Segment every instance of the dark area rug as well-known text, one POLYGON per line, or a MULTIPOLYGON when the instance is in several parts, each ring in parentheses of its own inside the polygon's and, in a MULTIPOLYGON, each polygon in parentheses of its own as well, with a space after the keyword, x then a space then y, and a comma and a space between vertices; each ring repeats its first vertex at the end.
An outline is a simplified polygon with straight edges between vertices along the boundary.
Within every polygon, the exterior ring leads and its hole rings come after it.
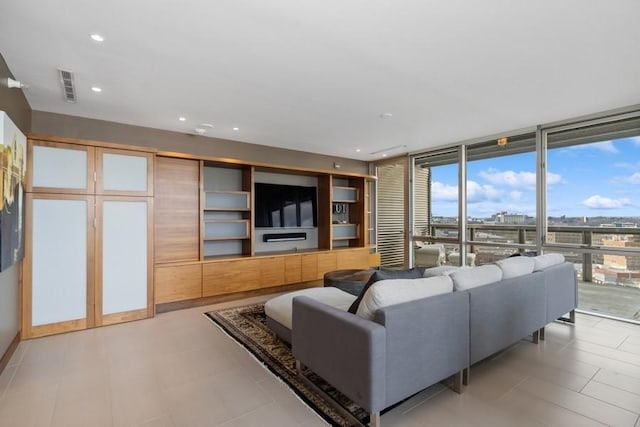
MULTIPOLYGON (((264 308, 262 304, 218 310, 206 313, 208 317, 231 337, 241 344, 266 366, 273 373, 289 386, 305 403, 332 425, 337 426, 350 426, 357 425, 338 412, 325 397, 315 391, 298 378, 296 371, 294 359, 289 345, 275 336, 266 326, 264 308)), ((368 423, 368 414, 331 386, 316 375, 309 371, 305 371, 305 376, 326 393, 332 397, 333 401, 338 403, 364 425, 368 423)))

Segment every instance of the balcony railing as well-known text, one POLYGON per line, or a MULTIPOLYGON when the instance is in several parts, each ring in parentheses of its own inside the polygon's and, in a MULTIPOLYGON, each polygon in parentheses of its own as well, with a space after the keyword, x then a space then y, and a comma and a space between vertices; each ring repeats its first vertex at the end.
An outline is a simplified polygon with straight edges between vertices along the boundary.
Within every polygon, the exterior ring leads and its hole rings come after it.
MULTIPOLYGON (((630 265, 612 265, 611 267, 640 272, 640 228, 623 227, 551 226, 547 227, 547 241, 544 247, 546 251, 557 251, 563 253, 566 259, 580 267, 578 274, 581 281, 598 283, 602 280, 594 276, 592 266, 605 264, 604 255, 631 258, 630 265)), ((476 264, 479 265, 491 262, 517 252, 537 249, 536 227, 532 225, 506 224, 469 224, 468 229, 468 251, 476 254, 476 264)), ((413 235, 416 241, 443 243, 454 250, 459 245, 457 224, 434 224, 422 235, 413 235)), ((639 279, 630 281, 631 286, 640 281, 639 279)))

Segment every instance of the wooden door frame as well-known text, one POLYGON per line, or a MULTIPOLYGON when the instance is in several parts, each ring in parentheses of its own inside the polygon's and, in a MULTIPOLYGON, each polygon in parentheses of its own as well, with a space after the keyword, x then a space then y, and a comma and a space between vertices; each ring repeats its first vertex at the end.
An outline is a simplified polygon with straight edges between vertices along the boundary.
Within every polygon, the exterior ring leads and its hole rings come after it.
POLYGON ((22 265, 22 308, 21 312, 22 322, 21 334, 23 339, 33 338, 48 335, 79 330, 94 326, 94 288, 91 283, 94 277, 95 246, 93 225, 95 216, 95 203, 94 196, 88 195, 44 194, 27 193, 25 200, 26 205, 25 214, 25 255, 22 265), (35 326, 32 325, 33 267, 33 200, 81 200, 87 202, 87 253, 86 302, 86 318, 35 326))
POLYGON ((153 198, 149 197, 117 196, 96 196, 96 227, 95 250, 95 266, 94 285, 95 299, 94 310, 95 326, 100 326, 153 317, 155 313, 154 296, 154 258, 153 235, 154 231, 153 198), (145 202, 147 205, 147 306, 146 308, 105 315, 103 313, 103 234, 103 209, 105 201, 140 202, 145 202))

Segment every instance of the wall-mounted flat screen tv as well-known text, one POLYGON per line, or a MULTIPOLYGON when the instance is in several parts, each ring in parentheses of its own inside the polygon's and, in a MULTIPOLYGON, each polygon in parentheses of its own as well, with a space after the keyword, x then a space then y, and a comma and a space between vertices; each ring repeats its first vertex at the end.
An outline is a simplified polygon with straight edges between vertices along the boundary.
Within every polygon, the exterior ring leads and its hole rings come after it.
POLYGON ((277 184, 255 183, 255 226, 263 228, 308 227, 317 227, 317 192, 316 187, 309 187, 277 184))

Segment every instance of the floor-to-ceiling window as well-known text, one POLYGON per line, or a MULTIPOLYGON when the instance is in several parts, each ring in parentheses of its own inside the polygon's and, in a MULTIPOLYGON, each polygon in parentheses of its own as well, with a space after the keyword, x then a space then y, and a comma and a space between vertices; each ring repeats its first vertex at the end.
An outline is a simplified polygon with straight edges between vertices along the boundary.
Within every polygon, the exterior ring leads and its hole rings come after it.
POLYGON ((458 148, 453 148, 423 155, 413 158, 413 172, 412 187, 413 191, 412 230, 412 244, 414 264, 423 267, 430 267, 449 263, 449 254, 457 252, 459 247, 459 225, 458 216, 459 202, 459 188, 458 183, 459 173, 458 148))
POLYGON ((547 214, 545 251, 559 251, 575 265, 579 281, 579 308, 587 311, 640 321, 640 117, 623 117, 613 120, 606 119, 549 129, 543 133, 547 147, 546 154, 547 171, 554 171, 556 175, 551 180, 547 172, 546 187, 546 210, 547 214))
POLYGON ((491 263, 519 252, 536 250, 536 175, 536 135, 534 131, 517 135, 492 139, 468 146, 466 167, 467 185, 466 191, 467 223, 467 265, 479 265, 491 263))
POLYGON ((443 263, 455 265, 481 265, 522 251, 558 252, 574 263, 579 281, 579 309, 630 320, 640 320, 640 110, 636 108, 594 119, 539 126, 537 131, 523 132, 503 138, 498 136, 466 143, 457 148, 427 152, 412 156, 411 237, 406 239, 413 248, 415 261, 418 252, 435 253, 433 248, 421 249, 426 245, 442 245, 444 253, 443 263), (465 260, 455 254, 458 249, 467 250, 465 260), (460 178, 466 185, 466 191, 460 191, 460 178), (466 230, 460 228, 466 222, 466 230))

